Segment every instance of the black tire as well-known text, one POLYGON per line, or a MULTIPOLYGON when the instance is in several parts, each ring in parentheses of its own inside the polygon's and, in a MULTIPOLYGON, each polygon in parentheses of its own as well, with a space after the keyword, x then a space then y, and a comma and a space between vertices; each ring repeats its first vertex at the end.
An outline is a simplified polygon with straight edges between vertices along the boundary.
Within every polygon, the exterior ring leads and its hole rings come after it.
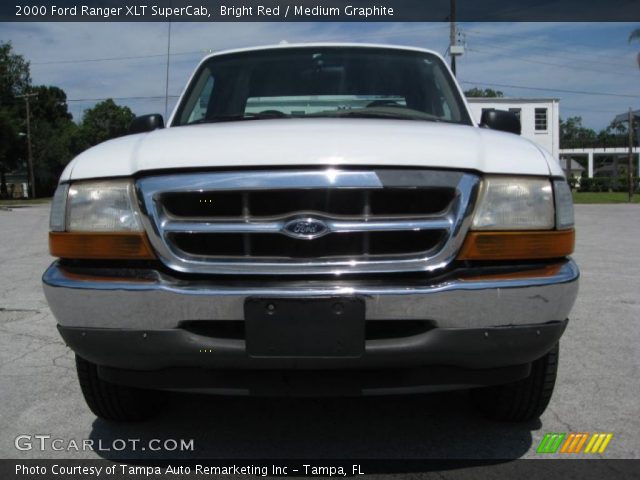
POLYGON ((471 391, 472 400, 478 409, 486 416, 495 420, 517 422, 527 421, 538 418, 546 409, 551 399, 557 374, 559 351, 559 344, 556 344, 545 356, 533 362, 530 375, 526 378, 512 383, 476 389, 471 391))
POLYGON ((96 365, 76 355, 76 368, 81 389, 86 402, 91 411, 98 417, 106 420, 122 422, 132 422, 144 420, 156 414, 160 403, 160 396, 162 392, 138 389, 106 382, 99 377, 96 365))

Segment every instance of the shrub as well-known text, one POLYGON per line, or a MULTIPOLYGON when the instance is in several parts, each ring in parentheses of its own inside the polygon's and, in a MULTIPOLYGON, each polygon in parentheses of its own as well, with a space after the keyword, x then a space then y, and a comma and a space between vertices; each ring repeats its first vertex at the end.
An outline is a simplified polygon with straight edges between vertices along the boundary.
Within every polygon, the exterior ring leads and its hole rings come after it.
MULTIPOLYGON (((598 177, 588 178, 584 177, 580 179, 579 186, 579 192, 607 192, 611 191, 618 192, 626 192, 628 189, 626 176, 622 175, 617 177, 598 177)), ((640 177, 634 177, 634 191, 640 191, 640 177)))

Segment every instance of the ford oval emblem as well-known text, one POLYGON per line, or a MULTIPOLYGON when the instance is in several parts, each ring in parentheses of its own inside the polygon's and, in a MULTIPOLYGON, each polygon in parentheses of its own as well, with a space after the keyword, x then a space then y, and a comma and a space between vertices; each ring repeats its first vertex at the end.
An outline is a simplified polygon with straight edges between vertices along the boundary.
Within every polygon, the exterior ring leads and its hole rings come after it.
POLYGON ((283 233, 293 238, 311 240, 322 236, 329 233, 329 229, 325 222, 318 219, 310 218, 297 218, 286 222, 283 228, 283 233))

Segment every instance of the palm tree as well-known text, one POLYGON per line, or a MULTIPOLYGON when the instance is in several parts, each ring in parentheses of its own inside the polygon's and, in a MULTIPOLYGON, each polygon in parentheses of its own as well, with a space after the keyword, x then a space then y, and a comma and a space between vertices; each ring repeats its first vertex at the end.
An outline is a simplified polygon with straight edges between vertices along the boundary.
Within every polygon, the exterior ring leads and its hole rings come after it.
MULTIPOLYGON (((628 40, 630 44, 633 40, 640 40, 640 28, 635 28, 631 33, 628 40)), ((637 57, 637 61, 639 68, 640 66, 640 53, 638 53, 637 57)))

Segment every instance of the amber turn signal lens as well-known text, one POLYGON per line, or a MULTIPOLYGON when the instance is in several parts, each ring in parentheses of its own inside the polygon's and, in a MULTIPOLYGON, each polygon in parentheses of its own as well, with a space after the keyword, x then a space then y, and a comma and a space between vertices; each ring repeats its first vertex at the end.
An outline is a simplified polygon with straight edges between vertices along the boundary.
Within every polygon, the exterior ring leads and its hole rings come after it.
POLYGON ((458 260, 517 260, 555 258, 563 257, 571 254, 574 249, 575 229, 559 231, 512 231, 504 232, 500 231, 474 232, 469 233, 458 256, 458 260))
POLYGON ((126 260, 137 259, 143 260, 156 258, 145 234, 140 232, 121 232, 105 233, 83 232, 49 232, 49 248, 51 256, 70 259, 128 259, 126 260))

